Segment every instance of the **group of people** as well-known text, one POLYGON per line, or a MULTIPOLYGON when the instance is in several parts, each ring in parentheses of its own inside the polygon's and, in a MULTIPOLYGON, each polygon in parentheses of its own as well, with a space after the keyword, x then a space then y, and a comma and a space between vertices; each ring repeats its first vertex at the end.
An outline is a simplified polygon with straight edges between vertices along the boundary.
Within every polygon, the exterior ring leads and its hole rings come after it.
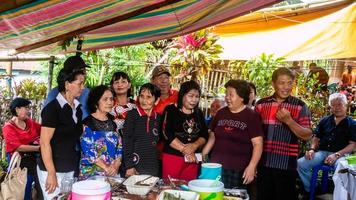
POLYGON ((42 120, 41 125, 28 118, 28 100, 21 98, 14 99, 10 107, 14 117, 3 128, 7 154, 18 150, 23 156, 30 152, 40 152, 33 175, 37 177, 44 199, 51 199, 60 192, 61 179, 77 176, 81 179, 86 179, 96 175, 113 176, 119 175, 128 177, 137 174, 147 174, 164 178, 174 178, 188 181, 197 178, 199 169, 199 153, 213 162, 222 164, 222 180, 226 188, 243 187, 247 188, 252 199, 297 199, 296 180, 298 171, 307 192, 312 167, 322 162, 333 165, 337 159, 352 151, 355 147, 356 135, 356 123, 343 112, 347 107, 342 94, 331 95, 329 102, 333 114, 321 120, 314 137, 311 128, 311 116, 307 106, 303 101, 291 95, 295 76, 289 68, 281 67, 274 71, 272 77, 273 95, 255 102, 256 88, 254 84, 244 80, 230 80, 225 84, 226 92, 225 98, 214 101, 211 111, 213 116, 206 121, 199 105, 202 90, 196 81, 187 81, 181 84, 179 91, 171 89, 169 70, 163 66, 154 67, 151 82, 141 86, 136 99, 132 98, 130 77, 124 72, 114 72, 109 86, 101 85, 85 92, 85 68, 89 67, 78 55, 67 59, 57 78, 58 87, 49 95, 41 114, 42 120), (298 139, 307 140, 312 139, 312 143, 304 158, 298 159, 298 139))

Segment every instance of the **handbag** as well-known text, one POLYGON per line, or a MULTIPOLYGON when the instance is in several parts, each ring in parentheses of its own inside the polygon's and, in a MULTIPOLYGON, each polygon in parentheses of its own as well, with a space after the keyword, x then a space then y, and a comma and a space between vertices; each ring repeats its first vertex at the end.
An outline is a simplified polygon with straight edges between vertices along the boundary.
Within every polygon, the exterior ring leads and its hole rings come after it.
POLYGON ((19 153, 18 152, 14 152, 11 158, 7 172, 7 173, 3 182, 1 183, 0 200, 17 200, 24 199, 25 189, 27 181, 27 168, 25 168, 21 169, 20 165, 21 161, 21 157, 19 153))

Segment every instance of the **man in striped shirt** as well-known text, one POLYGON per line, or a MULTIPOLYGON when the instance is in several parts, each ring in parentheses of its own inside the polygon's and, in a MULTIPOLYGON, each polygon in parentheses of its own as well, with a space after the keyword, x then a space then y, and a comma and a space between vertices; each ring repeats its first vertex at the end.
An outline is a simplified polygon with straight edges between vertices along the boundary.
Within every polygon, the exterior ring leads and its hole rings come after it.
POLYGON ((295 97, 291 96, 295 75, 289 68, 281 67, 274 71, 272 75, 272 84, 275 92, 272 96, 264 98, 258 101, 255 108, 257 112, 261 115, 265 136, 264 149, 258 174, 258 199, 269 200, 287 200, 297 199, 296 186, 298 149, 298 139, 307 140, 311 138, 312 134, 310 120, 311 122, 311 116, 306 104, 301 100, 295 97))

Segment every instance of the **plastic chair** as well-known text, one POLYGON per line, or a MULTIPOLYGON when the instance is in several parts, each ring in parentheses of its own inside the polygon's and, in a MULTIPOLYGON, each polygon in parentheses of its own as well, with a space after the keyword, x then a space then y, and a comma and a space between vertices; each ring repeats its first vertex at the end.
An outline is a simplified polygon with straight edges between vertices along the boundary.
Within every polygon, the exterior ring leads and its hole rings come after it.
POLYGON ((314 200, 315 198, 315 190, 317 185, 318 173, 321 169, 322 170, 321 189, 322 193, 326 193, 326 192, 328 188, 328 176, 330 171, 335 171, 335 167, 333 164, 332 166, 324 164, 321 164, 314 167, 313 170, 312 176, 310 182, 310 200, 314 200))

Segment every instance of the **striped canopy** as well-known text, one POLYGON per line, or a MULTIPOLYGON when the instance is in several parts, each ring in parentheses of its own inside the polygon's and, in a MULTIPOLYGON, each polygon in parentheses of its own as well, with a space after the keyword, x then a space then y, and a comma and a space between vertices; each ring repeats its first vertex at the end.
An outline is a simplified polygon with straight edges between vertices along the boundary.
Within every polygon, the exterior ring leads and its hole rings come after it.
POLYGON ((77 45, 77 39, 71 40, 74 36, 84 36, 83 51, 103 49, 170 38, 188 33, 214 25, 280 1, 280 0, 169 0, 49 0, 37 0, 25 5, 5 11, 0 13, 0 51, 9 50, 16 50, 16 53, 27 52, 64 53, 74 51, 77 45), (71 41, 65 52, 62 48, 64 41, 71 41))

